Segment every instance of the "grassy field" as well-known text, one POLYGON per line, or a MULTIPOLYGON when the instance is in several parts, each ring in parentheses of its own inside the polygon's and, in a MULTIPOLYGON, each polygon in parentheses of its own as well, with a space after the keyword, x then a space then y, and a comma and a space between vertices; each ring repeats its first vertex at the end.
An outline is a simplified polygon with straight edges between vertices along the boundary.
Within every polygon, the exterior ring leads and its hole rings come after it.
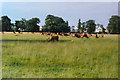
POLYGON ((48 42, 45 40, 51 36, 41 35, 39 33, 33 34, 29 33, 20 34, 19 36, 15 36, 15 34, 11 33, 6 33, 2 35, 2 68, 3 66, 2 74, 3 78, 117 78, 118 76, 118 36, 116 35, 107 35, 103 38, 96 39, 95 37, 90 37, 89 39, 83 38, 85 39, 78 38, 74 38, 70 36, 66 37, 60 36, 60 41, 56 42, 48 42))

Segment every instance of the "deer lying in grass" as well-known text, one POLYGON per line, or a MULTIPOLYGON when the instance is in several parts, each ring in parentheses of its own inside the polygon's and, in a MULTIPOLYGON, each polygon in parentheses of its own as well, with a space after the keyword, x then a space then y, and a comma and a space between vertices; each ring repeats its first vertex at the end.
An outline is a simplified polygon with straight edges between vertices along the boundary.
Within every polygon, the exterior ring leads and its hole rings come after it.
POLYGON ((59 37, 57 36, 52 36, 50 40, 48 38, 49 43, 51 41, 58 41, 59 37))

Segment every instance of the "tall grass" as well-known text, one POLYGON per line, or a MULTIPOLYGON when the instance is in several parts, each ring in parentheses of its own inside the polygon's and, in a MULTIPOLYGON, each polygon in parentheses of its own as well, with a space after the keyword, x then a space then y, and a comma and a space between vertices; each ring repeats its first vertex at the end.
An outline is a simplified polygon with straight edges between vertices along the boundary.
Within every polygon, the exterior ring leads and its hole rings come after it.
POLYGON ((51 37, 49 36, 37 34, 24 34, 17 36, 11 33, 8 34, 4 34, 2 37, 2 50, 3 50, 2 54, 2 58, 3 64, 2 63, 3 69, 3 78, 52 78, 117 78, 118 76, 118 44, 117 40, 118 40, 116 35, 106 35, 104 36, 106 37, 97 39, 93 37, 88 38, 90 39, 83 38, 85 39, 77 38, 73 38, 70 36, 66 37, 60 36, 60 41, 56 42, 47 42, 47 38, 51 37))

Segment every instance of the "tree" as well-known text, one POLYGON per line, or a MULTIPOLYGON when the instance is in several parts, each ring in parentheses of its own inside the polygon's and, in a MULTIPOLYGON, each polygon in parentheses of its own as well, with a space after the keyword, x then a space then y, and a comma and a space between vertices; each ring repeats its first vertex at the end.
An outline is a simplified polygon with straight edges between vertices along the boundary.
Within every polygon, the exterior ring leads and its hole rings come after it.
POLYGON ((11 29, 11 19, 7 17, 9 16, 3 16, 1 17, 2 27, 2 31, 10 31, 11 29))
POLYGON ((19 28, 22 30, 26 28, 27 24, 27 20, 23 18, 21 18, 23 19, 19 21, 15 21, 15 25, 18 31, 19 28))
POLYGON ((14 27, 14 23, 11 23, 11 29, 12 31, 14 27))
POLYGON ((24 22, 20 20, 21 21, 15 21, 16 31, 18 31, 19 27, 21 29, 25 29, 25 27, 24 22))
POLYGON ((102 25, 100 24, 96 24, 98 27, 102 25))
POLYGON ((29 20, 28 20, 26 25, 26 29, 25 27, 26 31, 29 31, 34 32, 39 31, 39 26, 37 24, 41 23, 40 22, 39 18, 33 18, 29 20))
POLYGON ((48 32, 49 30, 47 26, 45 24, 43 27, 43 32, 48 32))
POLYGON ((96 25, 94 20, 89 20, 86 22, 86 26, 88 33, 94 33, 96 26, 96 25))
POLYGON ((2 21, 0 19, 0 31, 2 31, 2 21))
POLYGON ((27 20, 23 18, 22 18, 21 22, 22 20, 22 27, 20 28, 25 29, 27 24, 27 20))
POLYGON ((33 18, 29 20, 27 20, 23 18, 21 18, 23 19, 19 21, 15 21, 15 25, 18 31, 19 27, 22 31, 24 29, 26 31, 31 31, 32 32, 39 31, 39 26, 37 24, 41 23, 40 22, 39 18, 33 18))
POLYGON ((66 20, 66 25, 69 26, 68 20, 67 22, 66 20))
POLYGON ((81 19, 79 19, 78 22, 78 31, 80 31, 81 27, 81 19))
POLYGON ((100 26, 102 29, 102 33, 105 33, 105 29, 102 24, 101 26, 100 24, 100 26))
POLYGON ((45 20, 45 24, 43 30, 43 31, 47 31, 48 30, 50 32, 69 32, 70 30, 70 26, 68 25, 68 21, 65 22, 62 18, 55 16, 51 15, 47 15, 46 19, 45 20))
POLYGON ((82 33, 85 29, 86 31, 86 22, 81 23, 82 27, 81 26, 82 33))
POLYGON ((107 28, 110 33, 120 33, 119 30, 120 32, 120 17, 116 15, 115 15, 111 16, 111 18, 109 20, 108 27, 107 28))

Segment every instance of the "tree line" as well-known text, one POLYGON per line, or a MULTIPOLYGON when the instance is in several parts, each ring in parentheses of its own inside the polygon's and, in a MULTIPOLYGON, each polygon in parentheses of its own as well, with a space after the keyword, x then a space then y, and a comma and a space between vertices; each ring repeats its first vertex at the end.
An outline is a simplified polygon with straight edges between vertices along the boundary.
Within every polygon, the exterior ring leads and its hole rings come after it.
MULTIPOLYGON (((7 16, 2 16, 0 22, 1 31, 18 31, 33 32, 39 32, 40 30, 39 31, 40 26, 38 24, 40 23, 40 19, 38 18, 34 18, 27 20, 24 18, 23 18, 20 20, 16 20, 15 23, 11 23, 11 19, 7 16)), ((45 19, 45 25, 41 27, 43 28, 42 31, 45 32, 64 32, 62 33, 70 32, 70 27, 68 21, 65 21, 63 18, 52 15, 47 15, 45 19)), ((86 29, 88 33, 94 33, 96 28, 96 26, 100 26, 101 27, 103 32, 101 33, 105 33, 105 29, 102 24, 95 24, 95 20, 89 20, 85 22, 81 22, 81 19, 79 19, 78 22, 78 32, 84 32, 86 29)), ((107 27, 107 31, 108 29, 109 33, 120 33, 119 30, 120 32, 120 17, 117 15, 113 15, 109 20, 108 26, 107 27)))

